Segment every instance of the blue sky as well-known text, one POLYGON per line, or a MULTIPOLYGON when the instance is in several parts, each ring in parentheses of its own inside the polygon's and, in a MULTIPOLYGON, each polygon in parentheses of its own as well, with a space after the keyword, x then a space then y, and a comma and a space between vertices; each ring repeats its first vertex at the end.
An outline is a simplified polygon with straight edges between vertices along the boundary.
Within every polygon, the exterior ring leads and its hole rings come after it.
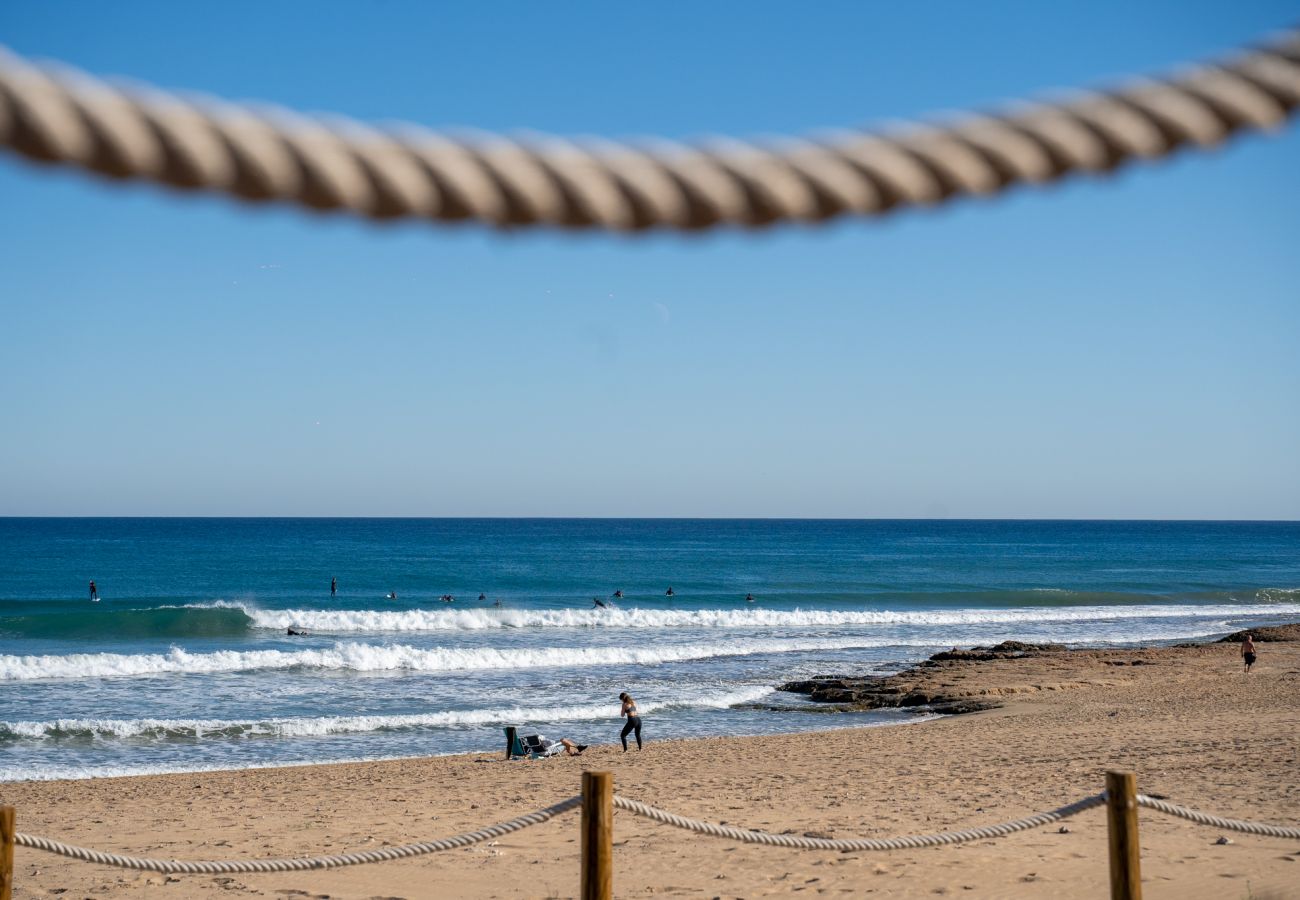
MULTIPOLYGON (((689 237, 494 233, 478 227, 384 226, 99 181, 0 157, 0 515, 392 515, 1300 518, 1300 129, 1161 164, 878 221, 689 237)), ((942 113, 1150 72, 1228 50, 1294 22, 1294 6, 1282 3, 577 4, 45 3, 11 0, 0 6, 0 41, 17 52, 155 84, 375 120, 611 136, 787 133, 942 113)))

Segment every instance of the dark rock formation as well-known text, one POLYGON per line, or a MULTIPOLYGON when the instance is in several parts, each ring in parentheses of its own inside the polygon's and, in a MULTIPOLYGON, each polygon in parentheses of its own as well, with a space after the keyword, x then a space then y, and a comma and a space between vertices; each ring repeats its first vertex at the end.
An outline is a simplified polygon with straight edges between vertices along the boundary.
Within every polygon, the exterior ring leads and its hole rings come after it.
POLYGON ((1279 642, 1300 641, 1300 624, 1289 624, 1283 625, 1251 629, 1235 632, 1218 640, 1217 643, 1240 643, 1246 634, 1250 634, 1256 642, 1279 642))

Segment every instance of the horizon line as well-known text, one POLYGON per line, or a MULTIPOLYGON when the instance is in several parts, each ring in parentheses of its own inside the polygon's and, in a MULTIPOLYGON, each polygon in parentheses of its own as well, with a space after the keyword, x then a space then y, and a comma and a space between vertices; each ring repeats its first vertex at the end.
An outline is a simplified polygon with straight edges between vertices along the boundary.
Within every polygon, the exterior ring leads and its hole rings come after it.
POLYGON ((1170 517, 1166 518, 1138 517, 1067 517, 1005 516, 1001 517, 851 516, 629 516, 463 515, 247 515, 233 514, 211 515, 154 515, 142 514, 120 515, 70 515, 48 514, 20 515, 2 514, 0 520, 44 519, 93 520, 99 519, 118 520, 170 519, 181 520, 308 520, 331 521, 361 520, 450 521, 586 521, 773 522, 1108 522, 1218 524, 1300 524, 1300 517, 1283 519, 1170 517))

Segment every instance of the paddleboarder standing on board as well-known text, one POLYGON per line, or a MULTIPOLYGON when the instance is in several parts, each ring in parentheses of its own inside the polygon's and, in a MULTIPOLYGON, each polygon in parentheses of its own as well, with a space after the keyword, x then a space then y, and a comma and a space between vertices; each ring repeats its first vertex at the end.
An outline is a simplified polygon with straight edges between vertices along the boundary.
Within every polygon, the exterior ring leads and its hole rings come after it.
POLYGON ((94 580, 90 580, 89 585, 89 598, 93 601, 98 601, 99 597, 96 584, 94 580))

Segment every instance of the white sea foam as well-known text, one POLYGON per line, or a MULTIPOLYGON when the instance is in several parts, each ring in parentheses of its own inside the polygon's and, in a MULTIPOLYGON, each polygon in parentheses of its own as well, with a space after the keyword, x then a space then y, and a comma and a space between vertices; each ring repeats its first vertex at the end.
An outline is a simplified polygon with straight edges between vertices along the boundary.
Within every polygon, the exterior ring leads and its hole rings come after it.
MULTIPOLYGON (((0 738, 44 739, 49 737, 142 738, 300 737, 430 728, 452 728, 484 725, 577 722, 616 718, 617 708, 607 703, 547 707, 456 710, 404 715, 336 716, 305 718, 276 718, 254 721, 199 719, 63 719, 47 721, 0 722, 0 738)), ((642 712, 689 708, 723 709, 761 699, 773 693, 770 687, 756 686, 721 694, 699 694, 658 702, 639 703, 642 712)))
MULTIPOLYGON (((209 765, 182 764, 166 765, 137 764, 43 765, 28 767, 0 765, 0 783, 26 781, 71 780, 158 775, 288 768, 321 763, 313 759, 290 759, 276 762, 231 762, 209 765)), ((418 757, 407 755, 372 755, 328 760, 328 764, 343 764, 454 755, 450 753, 425 753, 418 757)))
POLYGON ((1039 607, 902 611, 876 610, 775 610, 762 608, 673 610, 640 608, 523 610, 503 609, 414 610, 333 610, 311 609, 266 610, 240 606, 257 627, 282 631, 290 627, 333 634, 421 632, 540 628, 713 628, 756 629, 793 627, 1005 625, 1100 622, 1174 617, 1187 620, 1222 620, 1264 615, 1275 616, 1300 614, 1300 603, 1274 603, 1270 604, 1039 607))
POLYGON ((901 642, 863 638, 832 639, 742 640, 718 644, 687 644, 656 647, 432 648, 340 642, 327 649, 292 651, 268 650, 194 653, 175 647, 163 654, 124 654, 100 653, 30 656, 0 655, 0 681, 97 678, 175 674, 205 674, 301 668, 366 672, 399 671, 431 672, 620 665, 644 665, 746 655, 896 645, 901 642))

